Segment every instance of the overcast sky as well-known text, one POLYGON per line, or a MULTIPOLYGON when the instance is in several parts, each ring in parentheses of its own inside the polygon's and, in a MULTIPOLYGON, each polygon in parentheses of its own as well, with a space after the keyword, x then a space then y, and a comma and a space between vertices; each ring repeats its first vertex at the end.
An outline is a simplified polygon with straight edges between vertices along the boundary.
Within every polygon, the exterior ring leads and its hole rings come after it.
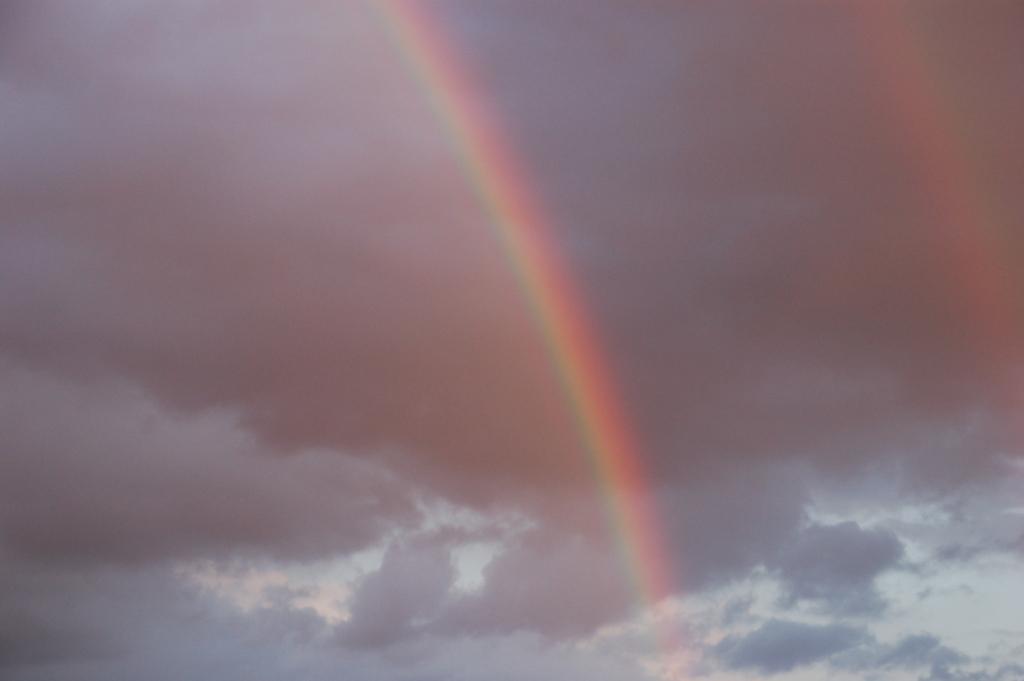
POLYGON ((9 1, 0 5, 0 677, 14 681, 473 681, 839 680, 1018 681, 1024 678, 1024 465, 1020 411, 1024 406, 1024 4, 1017 2, 614 2, 602 0, 422 2, 501 125, 549 219, 550 238, 580 292, 638 439, 674 593, 652 608, 632 584, 595 478, 533 316, 445 128, 372 2, 9 1), (658 643, 656 631, 681 633, 671 651, 658 643))

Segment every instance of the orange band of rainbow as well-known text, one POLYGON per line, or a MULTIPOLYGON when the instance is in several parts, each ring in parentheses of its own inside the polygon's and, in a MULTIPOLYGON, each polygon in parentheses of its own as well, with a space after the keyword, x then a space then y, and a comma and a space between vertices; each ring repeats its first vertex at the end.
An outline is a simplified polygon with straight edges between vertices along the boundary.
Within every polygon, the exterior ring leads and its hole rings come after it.
MULTIPOLYGON (((596 335, 572 279, 550 236, 550 224, 498 125, 498 118, 480 97, 464 62, 453 50, 443 31, 417 3, 404 0, 380 0, 377 4, 393 37, 449 138, 468 181, 473 188, 529 306, 567 400, 602 493, 608 517, 622 557, 642 604, 653 606, 672 593, 671 570, 653 504, 653 496, 636 441, 596 335)), ((676 636, 663 626, 658 633, 661 650, 675 650, 676 636)))

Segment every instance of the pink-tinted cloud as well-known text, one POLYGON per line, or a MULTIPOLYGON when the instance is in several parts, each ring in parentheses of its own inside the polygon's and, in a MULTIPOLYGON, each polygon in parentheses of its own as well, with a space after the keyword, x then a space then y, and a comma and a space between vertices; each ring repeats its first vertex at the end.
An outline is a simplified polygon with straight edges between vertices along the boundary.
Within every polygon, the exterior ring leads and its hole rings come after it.
MULTIPOLYGON (((522 294, 442 127, 369 3, 82 4, 8 2, 0 11, 0 497, 1 556, 14 583, 38 570, 84 611, 111 612, 88 598, 92 575, 68 587, 61 570, 155 570, 159 603, 176 600, 165 566, 179 559, 245 557, 301 562, 388 544, 383 563, 356 588, 351 621, 333 632, 309 612, 275 611, 268 619, 355 659, 388 648, 491 637, 528 650, 518 637, 577 638, 631 614, 635 604, 572 415, 522 294), (424 507, 439 501, 488 520, 513 515, 536 528, 519 535, 480 531, 501 546, 476 594, 457 593, 449 540, 419 544, 397 534, 423 532, 424 507)), ((923 136, 892 93, 908 70, 856 6, 813 3, 724 5, 440 2, 429 5, 495 105, 552 220, 552 237, 581 286, 640 438, 678 588, 689 595, 768 570, 792 599, 834 616, 843 597, 878 606, 875 578, 901 558, 907 530, 808 520, 812 501, 844 491, 851 516, 868 511, 883 485, 904 503, 957 501, 995 490, 1019 444, 1014 414, 1021 349, 1020 225, 1021 13, 1013 3, 907 3, 904 25, 890 26, 924 65, 931 97, 920 110, 940 112, 941 135, 923 136), (936 184, 926 143, 945 135, 967 153, 941 156, 954 187, 936 184), (971 191, 986 211, 954 219, 940 209, 955 191, 971 191), (973 297, 978 271, 1003 283, 996 297, 973 297), (971 270, 962 246, 993 243, 971 270)), ((0 651, 17 661, 113 655, 134 626, 88 626, 85 614, 50 628, 54 608, 35 597, 2 603, 24 637, 0 629, 0 651)), ((805 625, 778 618, 718 649, 735 668, 780 670, 823 659, 862 639, 848 624, 805 625)))

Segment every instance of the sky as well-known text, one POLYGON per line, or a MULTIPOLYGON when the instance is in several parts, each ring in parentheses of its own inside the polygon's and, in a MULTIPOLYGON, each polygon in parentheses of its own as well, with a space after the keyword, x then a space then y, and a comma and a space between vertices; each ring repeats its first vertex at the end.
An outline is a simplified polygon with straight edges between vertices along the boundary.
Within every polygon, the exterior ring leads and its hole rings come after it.
POLYGON ((1024 5, 1014 1, 619 3, 610 0, 130 1, 16 1, 0 4, 0 588, 0 677, 14 681, 289 681, 657 681, 852 680, 1019 681, 1024 678, 1024 425, 1024 197, 1024 5), (587 400, 612 405, 633 445, 595 454, 616 429, 587 400), (541 256, 513 252, 508 236, 542 236, 541 256), (579 344, 551 333, 578 312, 579 344))

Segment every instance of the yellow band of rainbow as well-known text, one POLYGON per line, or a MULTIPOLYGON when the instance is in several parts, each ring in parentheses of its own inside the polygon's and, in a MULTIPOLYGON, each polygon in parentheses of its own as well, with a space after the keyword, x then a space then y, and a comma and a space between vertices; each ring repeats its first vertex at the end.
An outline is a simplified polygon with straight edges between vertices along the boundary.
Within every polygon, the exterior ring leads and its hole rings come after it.
MULTIPOLYGON (((609 521, 621 555, 642 605, 653 606, 672 593, 672 572, 654 508, 653 495, 638 446, 594 330, 573 280, 551 237, 551 221, 545 215, 501 129, 496 115, 475 92, 479 92, 465 65, 440 27, 419 3, 406 0, 378 0, 383 20, 450 140, 467 182, 471 184, 530 308, 573 415, 575 424, 599 485, 609 521)), ((657 635, 663 651, 675 650, 676 637, 663 625, 657 635)))

